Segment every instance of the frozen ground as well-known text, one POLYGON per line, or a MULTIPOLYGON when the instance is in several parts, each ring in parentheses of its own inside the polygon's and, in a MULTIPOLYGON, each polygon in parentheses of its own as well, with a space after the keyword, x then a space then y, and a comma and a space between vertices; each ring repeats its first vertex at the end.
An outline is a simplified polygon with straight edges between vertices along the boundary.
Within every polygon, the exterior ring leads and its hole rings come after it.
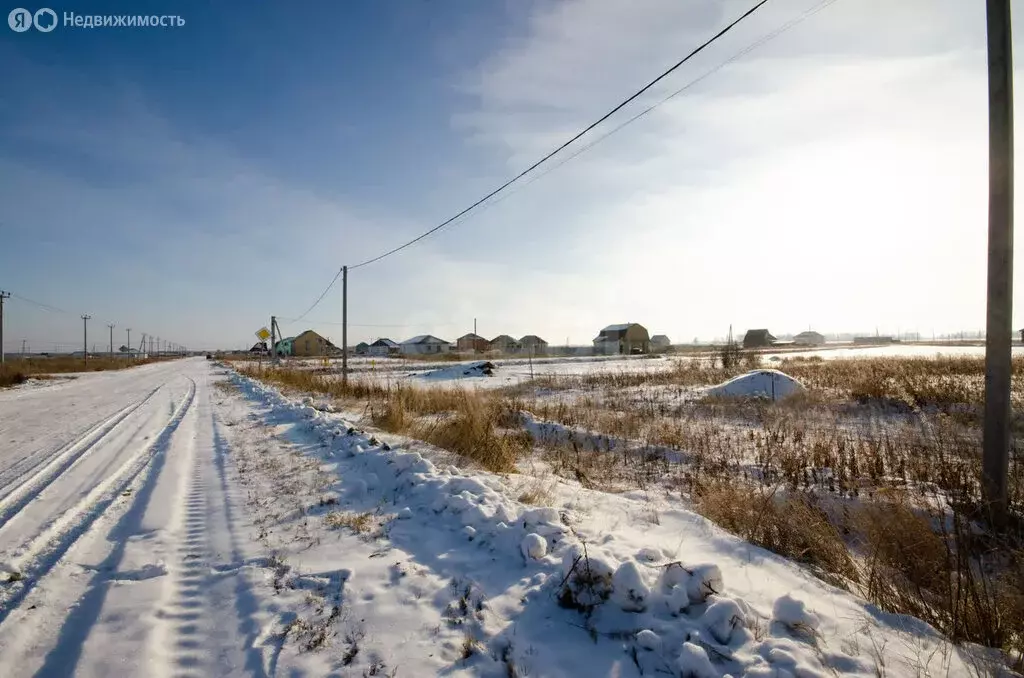
POLYGON ((0 393, 0 622, 0 675, 6 676, 554 676, 870 676, 969 675, 964 656, 919 621, 887 614, 824 584, 797 566, 730 536, 663 495, 599 493, 554 478, 506 477, 437 466, 435 451, 421 443, 356 431, 342 416, 281 396, 277 391, 236 376, 199 359, 91 375, 45 388, 0 393), (516 498, 535 483, 544 483, 545 507, 525 506, 516 498))

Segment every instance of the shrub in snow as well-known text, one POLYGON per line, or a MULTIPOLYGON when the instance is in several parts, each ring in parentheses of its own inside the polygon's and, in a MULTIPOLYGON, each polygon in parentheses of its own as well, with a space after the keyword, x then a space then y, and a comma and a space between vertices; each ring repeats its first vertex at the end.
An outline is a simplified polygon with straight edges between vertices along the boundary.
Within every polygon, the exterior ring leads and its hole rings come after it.
POLYGON ((636 642, 639 647, 648 651, 660 651, 662 647, 662 643, 661 639, 657 634, 650 630, 645 629, 638 632, 635 637, 636 642))
POLYGON ((688 568, 691 576, 687 583, 687 588, 691 601, 695 603, 703 603, 709 595, 721 593, 724 589, 724 583, 721 572, 717 565, 711 564, 703 564, 688 568))
POLYGON ((528 560, 532 559, 537 560, 543 558, 547 552, 547 543, 545 539, 539 535, 534 533, 530 533, 525 536, 521 543, 521 550, 524 557, 528 560))
POLYGON ((734 629, 747 627, 744 612, 735 600, 723 598, 716 598, 708 607, 702 619, 711 636, 720 643, 728 644, 732 638, 734 629))
POLYGON ((818 617, 812 612, 808 610, 805 603, 787 594, 777 599, 773 605, 772 620, 784 625, 793 631, 802 632, 814 635, 820 624, 818 617))
POLYGON ((626 612, 642 612, 646 610, 651 592, 644 582, 641 572, 635 563, 627 561, 621 565, 615 572, 612 579, 613 590, 612 595, 613 602, 626 612))
POLYGON ((648 562, 656 562, 662 559, 662 554, 658 549, 650 548, 642 548, 637 554, 637 559, 648 562))
POLYGON ((612 581, 614 569, 605 559, 593 550, 576 544, 568 550, 563 560, 563 569, 565 576, 559 598, 559 602, 562 606, 586 612, 607 600, 613 589, 612 581))
POLYGON ((686 641, 682 647, 678 661, 681 678, 720 678, 720 673, 715 669, 703 647, 686 641))

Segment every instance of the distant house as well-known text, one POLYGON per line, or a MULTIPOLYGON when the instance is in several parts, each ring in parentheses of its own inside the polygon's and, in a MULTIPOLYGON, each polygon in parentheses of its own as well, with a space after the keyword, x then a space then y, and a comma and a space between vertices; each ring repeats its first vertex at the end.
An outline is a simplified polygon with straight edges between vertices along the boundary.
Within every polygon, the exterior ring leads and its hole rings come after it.
POLYGON ((647 329, 636 323, 627 323, 623 324, 611 325, 602 329, 597 337, 593 341, 595 354, 641 354, 650 352, 650 337, 647 329))
POLYGON ((759 348, 768 347, 772 345, 776 342, 776 338, 766 329, 754 329, 746 331, 743 341, 743 348, 759 348))
POLYGON ((275 344, 274 351, 277 356, 284 357, 293 355, 293 348, 295 337, 288 337, 280 340, 275 344))
POLYGON ((332 355, 339 352, 338 347, 314 331, 308 329, 295 337, 284 339, 279 344, 287 344, 288 352, 282 354, 279 349, 278 355, 288 355, 300 357, 315 357, 332 355))
POLYGON ((525 335, 518 342, 523 352, 533 355, 546 355, 548 352, 548 343, 536 335, 525 335))
POLYGON ((354 348, 354 353, 357 355, 367 355, 369 350, 369 344, 365 342, 358 342, 354 348))
POLYGON ((820 346, 825 344, 826 342, 824 335, 814 331, 805 331, 796 335, 793 340, 794 344, 802 346, 820 346))
POLYGON ((402 351, 399 344, 387 338, 381 338, 370 344, 368 351, 368 355, 379 357, 385 357, 398 354, 402 351))
POLYGON ((458 338, 456 343, 458 351, 463 352, 483 352, 487 351, 489 347, 489 343, 485 338, 473 333, 469 333, 458 338))
POLYGON ((890 336, 855 336, 852 342, 856 345, 884 345, 896 343, 896 340, 890 336))
POLYGON ((450 343, 444 340, 431 335, 419 335, 402 342, 400 347, 401 353, 406 355, 435 354, 445 353, 449 351, 451 347, 450 343))
POLYGON ((508 335, 503 334, 496 337, 489 342, 489 350, 505 354, 517 353, 522 347, 516 339, 508 335))
POLYGON ((671 342, 667 335, 656 335, 652 336, 650 341, 652 349, 664 351, 671 347, 671 342))

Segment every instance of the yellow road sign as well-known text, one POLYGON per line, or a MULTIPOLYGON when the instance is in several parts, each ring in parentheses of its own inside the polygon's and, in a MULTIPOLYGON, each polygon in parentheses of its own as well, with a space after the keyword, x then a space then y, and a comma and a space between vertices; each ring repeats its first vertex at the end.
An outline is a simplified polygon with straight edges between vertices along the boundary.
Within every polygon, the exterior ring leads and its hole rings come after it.
POLYGON ((271 336, 270 332, 265 326, 256 332, 256 336, 262 341, 266 341, 271 336))

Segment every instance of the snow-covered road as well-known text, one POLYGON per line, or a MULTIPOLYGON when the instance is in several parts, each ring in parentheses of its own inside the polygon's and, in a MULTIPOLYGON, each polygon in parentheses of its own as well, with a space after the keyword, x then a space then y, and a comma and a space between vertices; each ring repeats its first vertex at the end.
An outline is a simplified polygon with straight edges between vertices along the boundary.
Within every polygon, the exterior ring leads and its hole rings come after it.
POLYGON ((241 560, 235 523, 229 520, 233 504, 211 406, 211 369, 203 360, 183 360, 114 373, 90 375, 50 387, 0 393, 0 572, 0 642, 0 674, 7 676, 160 676, 261 674, 262 656, 245 654, 255 632, 246 614, 252 606, 246 583, 233 569, 241 560))

